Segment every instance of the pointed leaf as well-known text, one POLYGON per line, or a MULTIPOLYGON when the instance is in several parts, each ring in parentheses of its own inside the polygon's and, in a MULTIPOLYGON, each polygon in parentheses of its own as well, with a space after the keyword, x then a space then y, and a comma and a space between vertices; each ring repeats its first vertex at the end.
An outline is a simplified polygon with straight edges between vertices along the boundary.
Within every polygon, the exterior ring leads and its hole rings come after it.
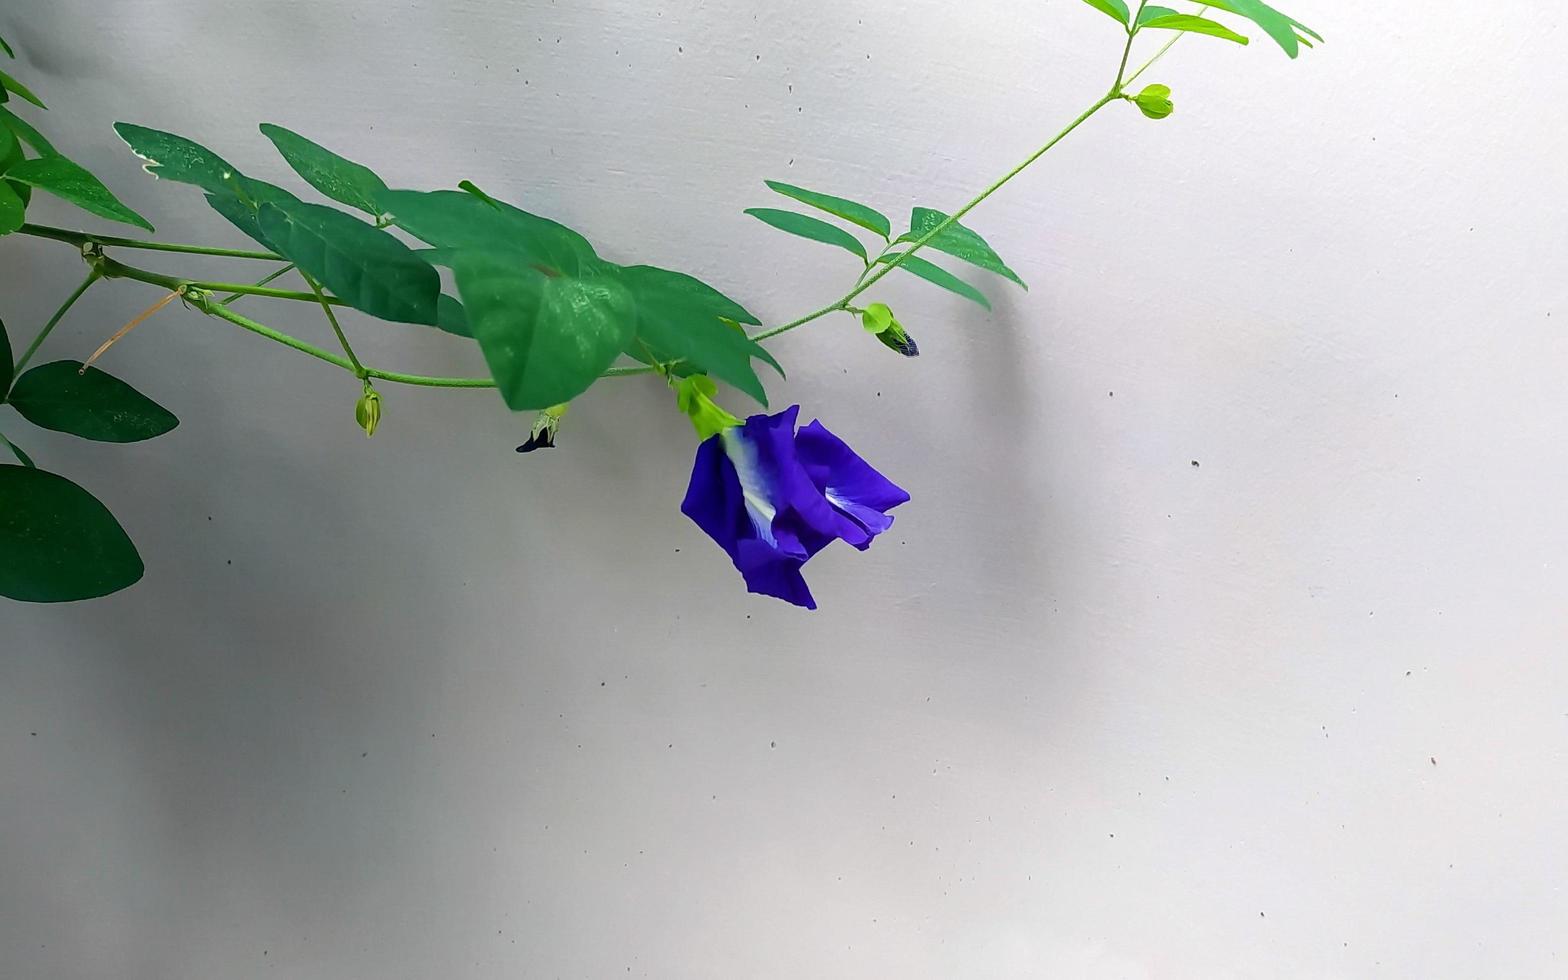
POLYGON ((0 123, 13 132, 18 138, 27 143, 40 155, 58 155, 52 144, 27 121, 16 115, 7 108, 0 106, 0 123))
POLYGON ((304 137, 280 126, 265 123, 260 126, 260 131, 271 140, 280 153, 299 176, 327 197, 375 216, 380 214, 375 197, 388 189, 384 182, 368 168, 342 157, 304 137))
POLYGON ((237 170, 216 154, 191 140, 170 133, 126 123, 114 123, 115 131, 137 156, 144 160, 144 171, 157 178, 195 185, 211 193, 230 194, 234 192, 235 177, 241 176, 237 170))
POLYGON ((467 321, 466 312, 460 302, 449 295, 441 294, 437 301, 437 319, 436 326, 443 331, 456 336, 472 339, 473 333, 467 321))
POLYGON ((1304 25, 1260 0, 1217 0, 1208 6, 1241 16, 1254 22, 1268 34, 1292 58, 1298 57, 1301 41, 1296 32, 1301 31, 1321 43, 1322 37, 1304 25))
POLYGON ((25 419, 38 426, 100 442, 127 443, 150 439, 168 432, 179 424, 176 417, 126 383, 96 368, 87 368, 84 375, 80 361, 63 360, 33 368, 17 379, 9 401, 25 419))
POLYGON ((15 59, 14 49, 6 42, 4 38, 0 38, 0 51, 2 51, 10 58, 15 59))
POLYGON ((745 310, 709 286, 684 274, 649 266, 614 268, 614 275, 629 289, 636 309, 636 334, 626 351, 645 362, 650 351, 661 362, 688 361, 696 370, 707 373, 736 387, 766 406, 766 392, 751 362, 759 358, 783 373, 772 354, 724 320, 740 321, 737 312, 748 322, 756 322, 745 310))
POLYGON ((625 287, 611 278, 549 275, 511 253, 460 249, 453 260, 453 272, 468 320, 505 402, 514 410, 541 409, 569 401, 586 390, 615 359, 631 337, 634 320, 632 301, 625 287))
POLYGON ((6 126, 0 124, 0 173, 25 159, 19 140, 13 130, 6 126))
POLYGON ((262 203, 259 212, 259 227, 274 249, 355 309, 385 320, 431 325, 437 324, 437 300, 441 291, 437 270, 397 238, 331 206, 296 203, 262 203))
POLYGON ((1248 38, 1233 31, 1218 22, 1197 16, 1175 13, 1155 17, 1140 25, 1145 28, 1164 29, 1212 36, 1243 45, 1250 43, 1248 38))
MULTIPOLYGON (((974 302, 989 310, 991 309, 990 301, 979 289, 943 268, 918 256, 914 255, 907 258, 897 266, 899 270, 906 271, 974 302)), ((878 258, 879 263, 890 264, 896 256, 889 255, 878 258)))
POLYGON ((275 185, 251 178, 235 175, 233 179, 233 190, 206 194, 206 199, 212 208, 247 236, 272 251, 277 251, 260 227, 258 210, 263 204, 294 205, 303 203, 291 193, 275 185))
POLYGON ((797 236, 843 248, 865 261, 868 257, 863 243, 847 231, 812 217, 792 212, 768 208, 752 208, 744 212, 775 228, 797 236))
MULTIPOLYGON (((1006 265, 980 235, 957 222, 951 222, 926 245, 1009 279, 1026 289, 1026 285, 1017 274, 1006 265)), ((913 210, 910 231, 897 241, 902 242, 917 241, 949 219, 943 212, 918 207, 913 210)))
POLYGON ((769 180, 765 182, 766 186, 778 193, 858 225, 886 239, 890 237, 891 225, 888 218, 873 208, 850 200, 816 192, 781 182, 769 180))
POLYGON ((28 602, 66 602, 100 597, 133 586, 144 574, 144 566, 134 546, 112 514, 87 491, 59 475, 19 465, 0 465, 0 596, 28 602))
POLYGON ((18 230, 25 222, 25 213, 27 204, 8 181, 0 181, 0 236, 8 235, 18 230))
POLYGON ((47 109, 47 107, 32 91, 5 72, 0 71, 0 88, 17 95, 41 109, 47 109))
POLYGON ((1130 13, 1124 0, 1083 0, 1088 4, 1125 26, 1129 23, 1130 13))
POLYGON ((35 468, 36 464, 26 452, 2 434, 0 434, 0 444, 8 448, 12 455, 25 466, 31 468, 35 468))
POLYGON ((5 175, 8 180, 19 182, 50 193, 91 213, 107 219, 137 226, 149 231, 155 230, 146 219, 119 201, 98 178, 66 157, 55 155, 26 160, 9 168, 5 175))

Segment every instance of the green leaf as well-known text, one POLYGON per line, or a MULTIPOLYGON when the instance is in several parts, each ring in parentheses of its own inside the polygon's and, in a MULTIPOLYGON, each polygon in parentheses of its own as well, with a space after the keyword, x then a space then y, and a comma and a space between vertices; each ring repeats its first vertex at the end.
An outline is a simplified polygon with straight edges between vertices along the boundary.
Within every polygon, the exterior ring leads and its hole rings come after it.
POLYGON ((144 160, 144 170, 156 178, 194 185, 214 194, 233 194, 239 172, 215 153, 191 140, 166 132, 117 121, 114 125, 115 131, 137 156, 144 160))
MULTIPOLYGON (((897 266, 899 270, 905 271, 972 301, 980 305, 989 311, 991 307, 989 300, 979 289, 943 268, 915 254, 907 258, 897 266)), ((891 264, 896 255, 881 256, 877 261, 886 264, 891 264)))
POLYGON ((506 404, 514 410, 541 409, 569 401, 586 390, 615 359, 631 338, 634 320, 633 304, 627 289, 613 278, 549 274, 512 253, 460 248, 451 263, 468 321, 506 404))
POLYGON ((32 91, 5 72, 0 71, 0 88, 17 95, 41 109, 47 109, 47 107, 32 91))
POLYGON ((179 425, 176 417, 126 383, 96 368, 87 368, 83 374, 81 361, 63 360, 33 368, 17 379, 9 400, 23 417, 37 426, 100 442, 125 443, 146 440, 166 433, 179 425))
POLYGON ((1241 16, 1257 24, 1292 58, 1298 57, 1301 41, 1297 34, 1297 30, 1322 43, 1322 37, 1311 29, 1260 0, 1217 0, 1207 6, 1241 16))
POLYGON ((350 215, 327 206, 296 202, 262 204, 259 211, 259 228, 273 248, 354 308, 384 320, 436 326, 440 279, 436 269, 397 238, 350 215))
POLYGON ((118 200, 98 178, 66 157, 55 155, 26 160, 11 167, 5 173, 6 178, 50 193, 88 212, 107 219, 137 226, 149 231, 155 230, 147 220, 118 200))
POLYGON ((594 249, 583 236, 561 224, 508 205, 461 191, 424 192, 395 190, 377 195, 376 203, 395 225, 444 252, 431 260, 449 264, 451 256, 468 249, 514 254, 523 264, 533 264, 545 271, 571 276, 598 262, 594 249))
POLYGON ((0 401, 4 400, 14 378, 14 361, 13 350, 4 323, 0 320, 0 401))
POLYGON ((31 468, 35 468, 36 464, 26 452, 2 434, 0 434, 0 443, 10 450, 13 456, 25 466, 31 468))
POLYGON ((793 212, 767 208, 752 208, 744 212, 759 219, 773 227, 790 234, 843 248, 865 261, 868 257, 863 243, 847 231, 815 218, 793 212))
POLYGON ((773 191, 858 225, 886 239, 890 237, 891 225, 888 218, 873 208, 850 200, 816 192, 781 182, 769 180, 764 183, 773 191))
POLYGON ((1175 13, 1155 17, 1140 25, 1144 28, 1164 29, 1212 36, 1244 45, 1250 43, 1248 38, 1233 31, 1218 22, 1197 16, 1175 13))
MULTIPOLYGON (((927 246, 1008 278, 1023 288, 1028 288, 1021 278, 1007 266, 981 236, 957 222, 952 222, 929 242, 927 246)), ((943 212, 918 207, 912 210, 911 231, 900 237, 899 242, 916 242, 949 219, 943 212)))
POLYGON ((30 145, 40 155, 58 155, 52 144, 32 125, 3 106, 0 106, 0 121, 20 139, 30 145))
POLYGON ((25 213, 27 204, 8 181, 0 181, 0 236, 8 235, 18 230, 25 222, 25 213))
POLYGON ((7 43, 3 37, 0 37, 0 51, 3 51, 6 55, 14 60, 15 56, 14 51, 11 46, 7 43))
POLYGON ((18 137, 8 126, 0 125, 0 173, 19 162, 25 159, 18 137))
POLYGON ((292 205, 303 203, 291 193, 275 185, 251 178, 236 176, 233 191, 206 194, 206 199, 212 208, 250 238, 269 249, 277 251, 260 227, 259 210, 263 204, 292 205))
POLYGON ((1130 13, 1124 0, 1083 0, 1090 5, 1125 26, 1129 23, 1130 13))
POLYGON ((437 327, 447 333, 466 338, 473 339, 473 334, 467 320, 466 312, 460 302, 449 295, 441 294, 437 301, 437 327))
POLYGON ((720 292, 685 274, 648 266, 614 267, 613 274, 628 289, 636 307, 636 335, 626 349, 633 357, 647 361, 649 352, 662 363, 678 360, 688 361, 696 370, 716 376, 767 406, 766 392, 751 363, 755 357, 783 371, 769 352, 726 321, 757 323, 754 317, 720 292))
POLYGON ((334 153, 308 139, 280 126, 263 122, 259 130, 270 139, 280 153, 299 176, 327 197, 375 216, 380 214, 375 197, 388 189, 380 177, 367 168, 334 153))
POLYGON ((0 465, 0 596, 27 602, 65 602, 101 597, 134 585, 144 575, 144 566, 134 546, 112 514, 87 491, 61 476, 25 466, 0 465))

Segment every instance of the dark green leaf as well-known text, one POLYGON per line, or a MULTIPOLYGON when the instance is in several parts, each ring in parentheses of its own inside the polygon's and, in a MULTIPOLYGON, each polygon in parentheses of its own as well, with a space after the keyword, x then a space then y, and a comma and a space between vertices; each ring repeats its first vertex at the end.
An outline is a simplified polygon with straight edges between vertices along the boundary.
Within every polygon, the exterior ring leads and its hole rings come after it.
POLYGON ((761 359, 783 373, 773 355, 724 320, 756 322, 744 309, 702 282, 684 274, 647 266, 613 268, 613 274, 628 288, 636 307, 636 335, 626 351, 641 360, 647 360, 649 353, 662 363, 681 360, 736 387, 766 406, 766 392, 753 367, 752 359, 761 359))
POLYGON ((378 194, 376 203, 398 227, 443 251, 441 261, 449 263, 453 250, 478 249, 491 253, 504 252, 513 254, 526 264, 570 276, 597 263, 597 257, 588 240, 564 225, 505 204, 460 191, 419 192, 398 190, 378 194))
MULTIPOLYGON (((987 297, 977 288, 943 268, 916 255, 905 259, 897 268, 908 272, 977 303, 989 311, 991 306, 987 297)), ((878 262, 890 264, 896 256, 879 257, 878 262)))
POLYGON ((152 232, 154 227, 143 217, 119 201, 97 177, 67 158, 56 155, 27 160, 10 167, 5 173, 6 179, 29 185, 52 194, 91 213, 107 219, 137 226, 152 232))
POLYGON ((375 196, 387 190, 385 183, 369 169, 334 153, 308 139, 282 127, 265 123, 260 126, 260 131, 270 139, 284 158, 300 177, 327 197, 373 215, 380 215, 375 196))
POLYGON ((27 204, 8 181, 0 181, 0 236, 8 235, 21 228, 24 223, 27 204))
POLYGON ((57 152, 51 143, 29 123, 6 108, 0 105, 0 121, 20 139, 30 145, 40 155, 57 155, 57 152))
POLYGON ((440 294, 440 279, 436 269, 397 238, 350 215, 330 207, 296 202, 281 204, 267 203, 260 206, 259 223, 262 233, 273 248, 354 308, 379 318, 398 322, 437 325, 437 299, 440 294))
POLYGON ((19 96, 25 100, 42 109, 48 108, 32 91, 5 72, 0 71, 0 87, 19 96))
POLYGON ((1197 16, 1175 13, 1156 17, 1142 24, 1143 28, 1165 29, 1212 36, 1244 45, 1250 43, 1248 38, 1233 31, 1218 22, 1197 16))
POLYGON ((13 456, 25 466, 31 468, 37 467, 29 455, 22 449, 2 434, 0 434, 0 443, 10 450, 13 456))
POLYGON ((0 401, 4 400, 14 377, 14 366, 13 349, 4 323, 0 320, 0 401))
POLYGON ((473 334, 467 320, 466 312, 460 302, 454 298, 442 293, 437 299, 437 328, 453 335, 471 339, 473 334))
POLYGON ((10 45, 6 42, 4 38, 0 38, 0 51, 3 51, 6 55, 14 60, 15 56, 14 51, 10 45))
POLYGON ((8 126, 0 125, 0 173, 24 159, 24 155, 18 137, 8 126))
POLYGON ((1259 0, 1217 0, 1208 6, 1244 17, 1257 24, 1292 58, 1298 57, 1301 40, 1297 35, 1298 30, 1321 43, 1322 37, 1299 22, 1259 0))
POLYGON ((239 172, 219 156, 201 145, 174 134, 126 123, 114 123, 115 131, 137 156, 144 160, 144 170, 152 176, 176 182, 192 184, 214 194, 233 194, 239 172))
POLYGON ((547 274, 514 253, 458 250, 452 268, 469 324, 506 403, 514 410, 541 409, 568 401, 586 390, 623 350, 632 335, 635 311, 628 290, 613 278, 547 274))
MULTIPOLYGON (((981 236, 957 222, 951 222, 925 246, 948 254, 1009 279, 1026 289, 1026 285, 1016 273, 1007 266, 981 236)), ((931 209, 917 207, 912 212, 910 232, 899 238, 900 243, 917 241, 948 220, 948 216, 942 212, 931 209)))
POLYGON ((1129 23, 1130 13, 1124 0, 1083 0, 1090 5, 1125 26, 1129 23))
POLYGON ((136 549, 112 514, 88 492, 63 477, 25 466, 0 465, 0 596, 28 602, 66 602, 100 597, 133 586, 145 571, 136 549))
POLYGON ((781 182, 769 180, 765 182, 768 187, 778 193, 858 225, 886 239, 891 235, 891 226, 888 218, 873 208, 853 201, 809 190, 781 182))
POLYGON ((767 208, 752 208, 744 212, 757 218, 775 228, 797 236, 843 248, 865 261, 868 257, 864 245, 853 235, 842 229, 815 218, 793 212, 767 208))
POLYGON ((83 375, 81 362, 66 360, 43 365, 29 370, 18 378, 9 401, 25 419, 38 426, 101 442, 128 443, 153 438, 174 429, 179 423, 176 417, 129 385, 96 368, 88 368, 83 375))
POLYGON ((291 193, 275 185, 251 178, 235 176, 233 191, 209 193, 206 198, 210 206, 233 225, 255 241, 267 248, 277 251, 260 228, 258 211, 261 205, 269 203, 284 205, 303 204, 291 193))

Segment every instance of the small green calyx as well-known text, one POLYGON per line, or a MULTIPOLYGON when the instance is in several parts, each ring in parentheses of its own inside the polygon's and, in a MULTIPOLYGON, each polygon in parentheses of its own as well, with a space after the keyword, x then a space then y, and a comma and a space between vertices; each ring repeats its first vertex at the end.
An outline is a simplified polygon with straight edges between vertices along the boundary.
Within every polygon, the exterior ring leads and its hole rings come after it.
POLYGON ((1146 87, 1142 92, 1129 98, 1147 118, 1159 120, 1169 117, 1174 112, 1174 105, 1170 97, 1172 89, 1162 84, 1154 84, 1146 87))
POLYGON ((529 439, 515 450, 520 453, 529 453, 539 449, 554 447, 556 438, 561 422, 569 407, 566 402, 543 409, 536 418, 531 428, 529 439))
POLYGON ((355 413, 356 421, 368 438, 374 435, 380 423, 382 413, 380 397, 367 379, 364 383, 363 392, 356 404, 355 413))
POLYGON ((862 323, 865 329, 872 334, 887 347, 907 357, 919 356, 918 346, 886 304, 873 303, 861 312, 862 323))
POLYGON ((693 375, 682 380, 676 386, 677 405, 690 419, 700 439, 704 441, 724 430, 742 425, 742 420, 721 407, 713 399, 718 386, 706 375, 693 375))

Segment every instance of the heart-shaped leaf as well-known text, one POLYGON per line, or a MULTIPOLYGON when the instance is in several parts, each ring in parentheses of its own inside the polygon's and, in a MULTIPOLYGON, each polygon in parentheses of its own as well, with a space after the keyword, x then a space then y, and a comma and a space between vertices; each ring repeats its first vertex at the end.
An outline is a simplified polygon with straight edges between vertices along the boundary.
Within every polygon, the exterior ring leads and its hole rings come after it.
POLYGON ((126 383, 96 368, 89 367, 82 373, 82 362, 67 360, 46 364, 29 370, 16 380, 9 401, 24 418, 38 426, 100 442, 127 443, 150 439, 168 432, 179 424, 176 417, 126 383))
POLYGON ((27 602, 68 602, 100 597, 133 586, 144 574, 144 566, 133 544, 110 512, 88 492, 64 477, 26 466, 0 464, 0 596, 27 602))
POLYGON ((294 202, 261 204, 258 224, 270 246, 355 309, 379 318, 399 322, 436 325, 440 282, 437 270, 396 237, 332 207, 294 202))

